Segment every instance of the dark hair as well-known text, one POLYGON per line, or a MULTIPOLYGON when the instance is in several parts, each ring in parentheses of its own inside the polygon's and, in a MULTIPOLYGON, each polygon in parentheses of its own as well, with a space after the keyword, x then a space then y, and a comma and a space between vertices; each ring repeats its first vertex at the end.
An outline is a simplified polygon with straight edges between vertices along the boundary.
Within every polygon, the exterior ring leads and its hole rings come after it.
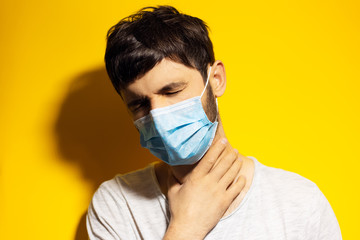
POLYGON ((109 29, 107 36, 107 44, 105 56, 106 69, 114 87, 118 93, 129 84, 144 75, 163 59, 166 58, 192 68, 196 68, 201 74, 205 82, 207 75, 207 66, 215 61, 214 57, 213 46, 208 34, 208 27, 201 19, 180 13, 174 7, 168 6, 159 6, 157 7, 147 7, 130 16, 123 19, 118 23, 109 29))

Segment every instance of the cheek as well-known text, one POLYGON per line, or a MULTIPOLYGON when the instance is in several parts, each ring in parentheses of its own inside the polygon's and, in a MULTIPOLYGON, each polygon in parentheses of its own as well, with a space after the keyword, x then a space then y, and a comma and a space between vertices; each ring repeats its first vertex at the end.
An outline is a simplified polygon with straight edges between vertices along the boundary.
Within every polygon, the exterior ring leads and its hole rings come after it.
POLYGON ((149 111, 141 111, 143 110, 139 111, 135 113, 130 112, 130 115, 133 121, 134 121, 143 117, 149 114, 149 111))
POLYGON ((189 89, 190 90, 186 90, 182 91, 179 95, 178 93, 177 100, 179 101, 183 101, 191 98, 196 96, 196 94, 195 94, 189 89))
POLYGON ((216 99, 210 87, 204 94, 202 101, 204 110, 208 118, 211 122, 214 122, 218 113, 217 105, 216 103, 216 99))
MULTIPOLYGON (((192 80, 191 84, 185 89, 184 94, 185 96, 186 94, 186 99, 198 96, 202 96, 201 95, 204 90, 205 86, 204 80, 203 82, 202 78, 200 79, 196 79, 192 80)), ((203 99, 204 99, 206 94, 206 89, 202 98, 203 99)), ((211 87, 208 84, 207 88, 211 87)))

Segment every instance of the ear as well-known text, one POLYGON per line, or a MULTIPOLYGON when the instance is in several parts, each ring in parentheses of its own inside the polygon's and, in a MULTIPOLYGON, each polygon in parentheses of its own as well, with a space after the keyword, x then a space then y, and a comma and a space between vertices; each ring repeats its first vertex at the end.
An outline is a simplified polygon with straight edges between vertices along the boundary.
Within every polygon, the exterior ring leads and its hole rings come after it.
POLYGON ((226 77, 225 68, 223 62, 219 60, 218 60, 213 63, 211 71, 210 84, 212 88, 213 94, 214 92, 215 97, 219 97, 223 95, 225 91, 226 87, 226 77))

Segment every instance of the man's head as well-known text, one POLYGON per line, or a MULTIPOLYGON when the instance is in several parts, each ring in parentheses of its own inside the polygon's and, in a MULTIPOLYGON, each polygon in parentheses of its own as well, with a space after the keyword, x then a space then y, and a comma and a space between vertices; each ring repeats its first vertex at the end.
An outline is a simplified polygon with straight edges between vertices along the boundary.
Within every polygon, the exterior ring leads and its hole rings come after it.
POLYGON ((142 146, 147 148, 156 156, 170 165, 191 165, 199 161, 209 148, 217 132, 219 120, 217 107, 215 99, 223 94, 226 84, 225 70, 222 61, 215 61, 212 44, 208 34, 207 27, 203 21, 197 18, 182 14, 172 7, 166 6, 161 6, 157 8, 144 8, 137 13, 122 20, 109 30, 105 59, 107 71, 115 89, 121 95, 131 114, 135 125, 140 133, 140 141, 142 146))
POLYGON ((215 96, 221 95, 225 87, 225 72, 221 61, 215 61, 212 43, 209 37, 206 24, 198 18, 179 13, 175 8, 168 6, 161 6, 156 8, 152 7, 144 8, 135 14, 123 19, 109 30, 105 59, 107 72, 115 89, 123 98, 135 120, 149 113, 151 109, 162 107, 199 95, 204 88, 204 83, 207 78, 209 67, 216 65, 211 74, 211 79, 222 78, 220 81, 216 79, 220 89, 215 89, 216 93, 212 91, 214 85, 209 83, 203 102, 204 109, 211 121, 215 120, 217 112, 215 101, 215 96))

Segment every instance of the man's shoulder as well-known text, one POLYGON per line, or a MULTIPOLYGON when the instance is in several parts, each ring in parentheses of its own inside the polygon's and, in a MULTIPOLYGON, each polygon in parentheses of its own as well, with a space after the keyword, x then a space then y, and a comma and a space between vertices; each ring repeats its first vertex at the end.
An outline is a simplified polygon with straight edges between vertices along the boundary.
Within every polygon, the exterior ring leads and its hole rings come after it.
POLYGON ((299 186, 297 187, 313 188, 317 185, 316 184, 310 180, 304 177, 297 173, 286 170, 279 168, 267 166, 263 164, 258 162, 257 167, 259 168, 258 171, 261 176, 261 180, 269 182, 269 184, 275 184, 274 186, 282 187, 286 187, 289 186, 294 187, 299 186))
POLYGON ((264 212, 269 213, 269 221, 273 221, 277 218, 286 223, 296 231, 300 229, 307 235, 306 239, 310 239, 314 238, 314 234, 323 239, 341 239, 341 233, 334 213, 326 197, 315 183, 299 174, 281 169, 267 166, 257 162, 257 181, 254 193, 250 201, 252 209, 260 209, 262 219, 264 216, 264 212))
MULTIPOLYGON (((156 178, 152 164, 144 168, 124 174, 119 174, 109 180, 102 183, 94 194, 88 208, 87 217, 87 225, 88 231, 94 239, 101 235, 103 239, 134 239, 134 233, 139 239, 141 235, 148 236, 156 234, 159 235, 158 228, 152 228, 147 224, 150 222, 163 226, 167 225, 164 219, 158 217, 164 212, 165 199, 160 197, 161 193, 157 185, 156 178), (140 236, 138 230, 141 230, 140 236)), ((161 230, 166 228, 159 228, 161 230)))
POLYGON ((123 174, 118 174, 111 179, 103 182, 99 187, 95 193, 94 197, 95 199, 98 195, 107 196, 111 196, 117 199, 122 199, 133 196, 144 196, 148 197, 155 194, 158 187, 156 182, 157 182, 153 167, 153 163, 143 168, 123 174))
POLYGON ((267 166, 258 162, 256 165, 257 169, 256 174, 258 174, 258 186, 262 191, 266 191, 268 195, 274 195, 279 196, 286 201, 288 200, 295 201, 313 201, 316 196, 320 193, 320 190, 316 184, 312 181, 297 173, 278 168, 272 167, 267 166))

